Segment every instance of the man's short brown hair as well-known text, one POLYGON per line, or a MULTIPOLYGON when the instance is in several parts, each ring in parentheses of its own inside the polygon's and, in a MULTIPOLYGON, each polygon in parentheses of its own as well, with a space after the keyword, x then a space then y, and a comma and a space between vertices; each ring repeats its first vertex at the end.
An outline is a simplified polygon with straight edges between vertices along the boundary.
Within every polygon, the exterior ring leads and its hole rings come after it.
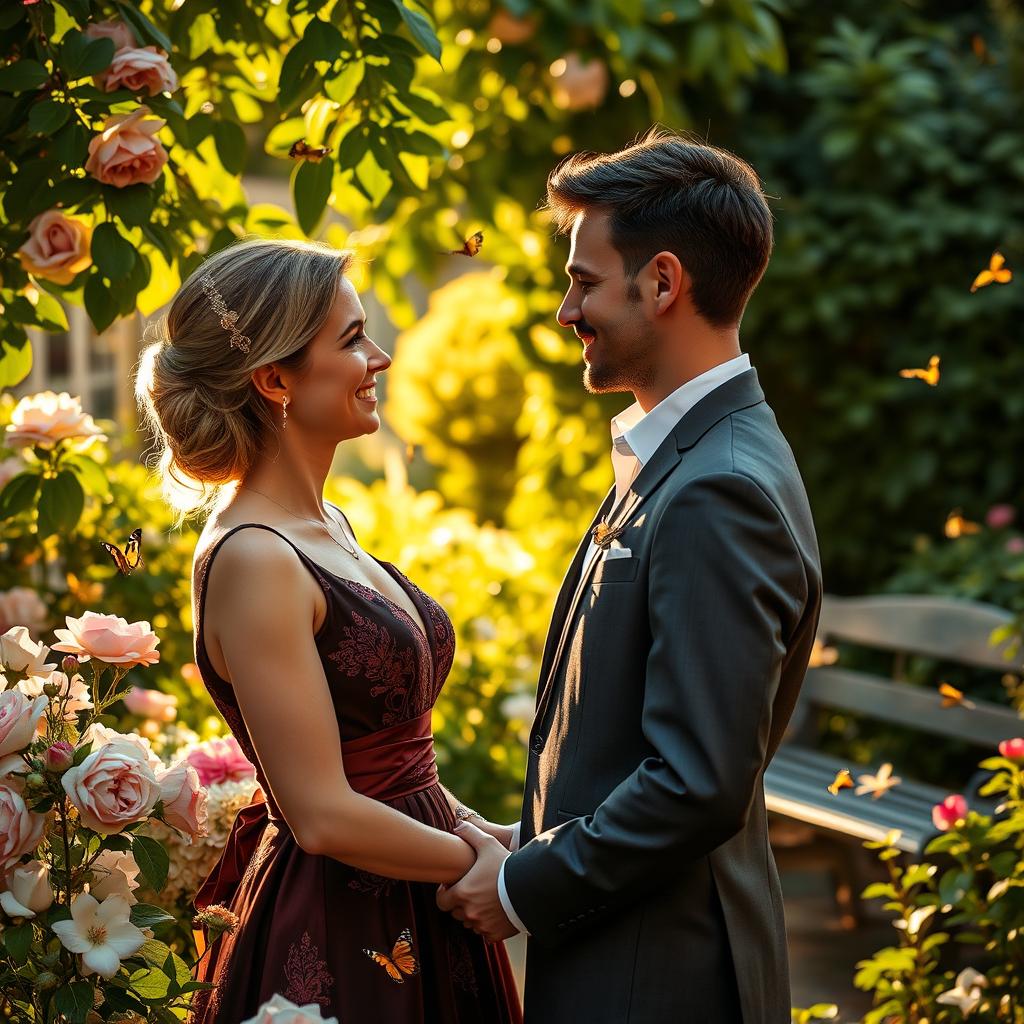
POLYGON ((758 178, 750 165, 730 152, 660 129, 653 129, 637 142, 613 154, 582 152, 568 157, 550 173, 547 183, 547 203, 561 232, 569 231, 578 213, 592 209, 609 211, 611 242, 621 255, 627 278, 632 280, 657 252, 670 251, 678 257, 692 279, 692 298, 697 312, 712 324, 723 327, 738 324, 746 304, 766 268, 773 243, 772 218, 758 178))

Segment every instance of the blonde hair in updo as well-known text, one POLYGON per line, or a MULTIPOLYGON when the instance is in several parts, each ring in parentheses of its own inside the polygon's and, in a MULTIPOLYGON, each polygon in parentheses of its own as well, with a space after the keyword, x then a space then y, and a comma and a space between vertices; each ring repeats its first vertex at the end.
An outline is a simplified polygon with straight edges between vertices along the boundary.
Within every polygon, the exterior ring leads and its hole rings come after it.
POLYGON ((337 297, 339 281, 352 261, 351 253, 320 243, 301 240, 252 238, 238 241, 208 257, 181 286, 164 317, 147 327, 146 336, 157 334, 141 355, 134 391, 142 418, 152 432, 158 472, 166 501, 178 511, 178 525, 189 515, 210 511, 225 485, 243 479, 254 464, 262 447, 277 432, 277 408, 260 394, 250 379, 254 369, 271 362, 301 373, 308 358, 308 346, 324 324, 337 297), (237 329, 252 340, 248 354, 230 345, 230 332, 222 326, 199 279, 210 273, 228 308, 238 313, 237 329))

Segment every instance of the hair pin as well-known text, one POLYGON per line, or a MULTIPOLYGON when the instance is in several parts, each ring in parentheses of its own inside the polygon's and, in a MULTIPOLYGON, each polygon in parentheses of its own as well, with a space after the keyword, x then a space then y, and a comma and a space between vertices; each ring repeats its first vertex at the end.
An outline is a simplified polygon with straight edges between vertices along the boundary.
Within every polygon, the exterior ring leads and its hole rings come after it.
POLYGON ((212 277, 209 273, 205 273, 200 278, 201 285, 208 296, 212 306, 219 317, 220 325, 230 332, 230 345, 239 349, 245 353, 249 352, 251 345, 251 339, 240 332, 236 326, 239 316, 237 312, 228 308, 212 277))

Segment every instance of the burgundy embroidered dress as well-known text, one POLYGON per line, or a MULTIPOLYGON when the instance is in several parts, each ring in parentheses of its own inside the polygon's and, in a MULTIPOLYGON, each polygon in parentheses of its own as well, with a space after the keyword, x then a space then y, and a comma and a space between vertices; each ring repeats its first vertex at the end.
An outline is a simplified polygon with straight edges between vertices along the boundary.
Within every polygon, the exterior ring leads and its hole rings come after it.
MULTIPOLYGON (((278 992, 299 1005, 318 1004, 324 1017, 337 1017, 342 1024, 516 1024, 522 1020, 513 974, 503 944, 489 944, 435 905, 435 884, 397 880, 358 870, 330 857, 307 854, 295 842, 258 767, 258 779, 268 798, 244 809, 236 820, 220 862, 197 895, 196 907, 225 904, 241 918, 237 930, 218 939, 198 966, 196 979, 215 983, 216 989, 197 992, 189 1019, 192 1024, 237 1024, 255 1015, 260 1005, 278 992), (363 950, 390 954, 404 931, 408 930, 419 973, 396 971, 401 983, 363 950)), ((379 562, 408 595, 428 630, 427 636, 406 611, 376 590, 332 574, 291 545, 324 590, 328 613, 315 638, 337 715, 347 778, 356 790, 448 833, 457 824, 438 780, 430 725, 431 711, 454 660, 454 630, 444 610, 389 563, 379 562)), ((261 524, 242 524, 225 533, 203 557, 196 595, 196 661, 207 689, 247 756, 258 763, 230 684, 215 673, 202 642, 202 622, 206 575, 221 543, 236 530, 261 524)))

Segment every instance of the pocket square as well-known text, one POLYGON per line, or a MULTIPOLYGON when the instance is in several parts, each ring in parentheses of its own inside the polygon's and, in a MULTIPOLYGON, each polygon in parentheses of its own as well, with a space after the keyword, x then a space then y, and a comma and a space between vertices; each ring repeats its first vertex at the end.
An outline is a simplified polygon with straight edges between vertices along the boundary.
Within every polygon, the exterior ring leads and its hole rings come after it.
POLYGON ((630 558, 632 557, 631 549, 619 546, 610 546, 607 550, 602 560, 606 561, 615 559, 630 558))

